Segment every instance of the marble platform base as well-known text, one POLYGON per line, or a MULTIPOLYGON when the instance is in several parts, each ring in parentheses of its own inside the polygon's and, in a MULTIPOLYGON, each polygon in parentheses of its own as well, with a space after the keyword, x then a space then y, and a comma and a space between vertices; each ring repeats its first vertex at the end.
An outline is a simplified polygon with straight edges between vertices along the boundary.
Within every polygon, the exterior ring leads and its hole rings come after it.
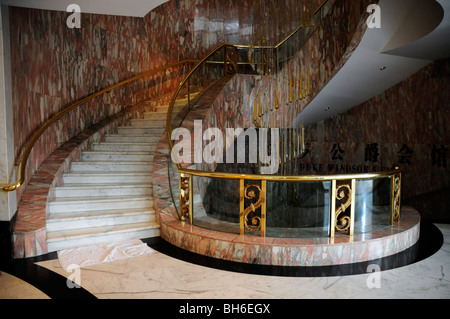
POLYGON ((178 247, 201 255, 235 262, 279 266, 322 266, 346 264, 369 261, 397 254, 411 247, 418 241, 420 233, 420 214, 411 207, 403 207, 401 211, 401 220, 393 226, 372 232, 361 234, 356 234, 351 238, 345 235, 337 235, 334 239, 326 238, 305 238, 301 239, 283 238, 264 238, 252 235, 241 235, 219 232, 202 228, 180 221, 172 201, 168 177, 168 160, 167 137, 163 136, 156 150, 154 164, 154 170, 152 178, 154 193, 155 207, 160 225, 160 234, 163 239, 178 247))
MULTIPOLYGON (((401 212, 401 221, 394 226, 373 232, 356 235, 351 238, 345 235, 337 235, 334 239, 326 238, 263 238, 252 235, 240 235, 215 231, 195 226, 180 221, 173 203, 168 176, 169 152, 167 136, 163 135, 157 146, 154 157, 152 178, 155 207, 160 225, 160 236, 167 242, 185 250, 205 256, 236 262, 265 265, 288 266, 323 266, 345 264, 368 261, 393 255, 401 252, 412 246, 418 241, 420 233, 420 214, 412 208, 404 207, 401 212)), ((204 109, 200 108, 190 112, 183 125, 188 128, 191 119, 195 118, 205 120, 209 107, 204 109)), ((199 104, 203 99, 212 100, 217 96, 217 91, 221 91, 218 84, 217 90, 209 92, 206 97, 200 99, 199 104)), ((177 180, 175 175, 174 182, 177 180)))
POLYGON ((397 254, 411 247, 418 241, 420 232, 420 214, 411 208, 403 208, 401 221, 394 226, 377 231, 356 235, 352 239, 344 234, 333 239, 327 238, 305 238, 299 239, 285 238, 264 238, 252 235, 240 235, 217 232, 197 227, 180 221, 173 216, 161 215, 161 236, 168 242, 183 249, 199 254, 220 259, 244 263, 279 266, 324 266, 348 264, 373 260, 397 254))

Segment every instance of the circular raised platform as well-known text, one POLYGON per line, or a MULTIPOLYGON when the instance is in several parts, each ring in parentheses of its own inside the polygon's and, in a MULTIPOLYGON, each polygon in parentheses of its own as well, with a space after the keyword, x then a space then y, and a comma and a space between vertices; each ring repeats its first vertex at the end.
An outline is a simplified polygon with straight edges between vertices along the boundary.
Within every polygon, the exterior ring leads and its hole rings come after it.
POLYGON ((155 154, 152 182, 157 214, 160 225, 160 235, 167 242, 186 251, 213 258, 240 263, 274 266, 299 267, 315 267, 361 263, 395 255, 405 251, 417 243, 420 235, 420 214, 411 207, 403 207, 401 211, 401 220, 396 225, 371 232, 356 234, 351 238, 345 235, 338 235, 333 239, 325 237, 317 238, 286 238, 260 237, 252 235, 240 235, 215 231, 199 227, 180 221, 173 203, 168 176, 169 153, 167 137, 165 134, 158 144, 155 154))
POLYGON ((219 259, 243 263, 278 266, 295 266, 310 267, 350 264, 373 260, 397 254, 411 247, 418 241, 420 233, 420 214, 412 208, 406 207, 402 209, 401 221, 396 225, 372 232, 356 235, 351 238, 345 235, 340 235, 333 238, 266 238, 250 235, 240 235, 218 232, 198 227, 180 221, 171 214, 160 214, 161 230, 161 237, 168 242, 182 249, 202 255, 219 259))

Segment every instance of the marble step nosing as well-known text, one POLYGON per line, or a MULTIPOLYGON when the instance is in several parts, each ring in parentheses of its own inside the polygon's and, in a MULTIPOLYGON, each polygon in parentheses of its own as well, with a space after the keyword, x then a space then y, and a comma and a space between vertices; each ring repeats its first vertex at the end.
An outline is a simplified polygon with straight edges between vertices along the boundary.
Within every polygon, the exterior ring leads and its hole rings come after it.
POLYGON ((154 222, 156 221, 156 214, 154 210, 130 210, 103 211, 91 211, 71 213, 61 214, 49 214, 46 223, 46 228, 48 232, 53 231, 60 231, 78 229, 107 226, 122 225, 135 223, 154 222))
POLYGON ((101 227, 95 227, 86 232, 72 232, 74 231, 50 232, 47 233, 48 250, 50 252, 65 249, 69 249, 99 244, 106 244, 115 241, 120 241, 134 239, 141 239, 153 237, 158 237, 160 234, 160 228, 159 224, 155 222, 150 223, 132 224, 123 225, 127 227, 117 227, 113 226, 101 227))

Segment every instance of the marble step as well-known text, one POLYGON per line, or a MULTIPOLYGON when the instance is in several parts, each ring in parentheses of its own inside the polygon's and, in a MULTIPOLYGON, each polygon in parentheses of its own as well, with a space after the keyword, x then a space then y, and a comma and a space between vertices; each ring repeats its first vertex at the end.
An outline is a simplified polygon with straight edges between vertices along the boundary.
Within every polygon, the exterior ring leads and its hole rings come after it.
POLYGON ((46 223, 47 232, 69 230, 93 227, 98 227, 139 223, 148 223, 156 221, 156 215, 154 209, 142 210, 137 210, 128 209, 124 210, 91 211, 59 214, 49 214, 46 223))
POLYGON ((152 179, 152 173, 147 171, 141 172, 120 172, 98 173, 85 173, 81 172, 75 173, 71 173, 71 172, 63 174, 63 184, 90 184, 111 183, 115 184, 138 183, 151 183, 152 179))
POLYGON ((166 121, 164 120, 159 120, 139 119, 133 119, 131 120, 130 121, 130 125, 133 127, 148 127, 165 128, 166 126, 166 121))
POLYGON ((147 151, 152 152, 156 150, 157 143, 109 143, 103 142, 101 143, 97 143, 93 144, 93 151, 117 151, 121 152, 134 151, 147 151))
POLYGON ((135 151, 125 152, 118 152, 96 151, 86 151, 81 153, 81 157, 82 161, 100 161, 131 162, 141 162, 143 161, 152 162, 154 155, 150 152, 139 152, 135 151))
POLYGON ((145 112, 144 115, 144 119, 147 120, 162 120, 166 121, 167 116, 166 112, 145 112))
POLYGON ((68 249, 91 245, 106 244, 115 241, 122 241, 134 239, 141 239, 160 236, 159 224, 155 222, 146 223, 140 223, 98 227, 94 227, 72 230, 49 232, 47 234, 48 251, 51 252, 64 249, 68 249))
POLYGON ((88 197, 66 198, 57 198, 48 204, 48 210, 50 214, 56 214, 72 212, 82 212, 89 211, 125 209, 153 209, 153 198, 148 196, 120 196, 118 197, 88 197))
POLYGON ((165 131, 165 126, 161 128, 159 127, 150 127, 146 126, 140 127, 125 126, 123 127, 119 127, 117 133, 120 134, 126 134, 124 135, 131 134, 158 134, 162 135, 165 131))
POLYGON ((81 162, 73 162, 71 166, 71 172, 127 172, 152 170, 152 162, 145 162, 135 161, 127 162, 105 161, 83 161, 81 162))
POLYGON ((151 183, 143 184, 132 183, 133 184, 66 184, 59 187, 55 187, 55 197, 58 198, 95 197, 120 196, 152 196, 153 192, 151 183))
POLYGON ((158 143, 161 138, 162 133, 155 133, 151 134, 106 134, 105 137, 105 142, 108 143, 158 143))

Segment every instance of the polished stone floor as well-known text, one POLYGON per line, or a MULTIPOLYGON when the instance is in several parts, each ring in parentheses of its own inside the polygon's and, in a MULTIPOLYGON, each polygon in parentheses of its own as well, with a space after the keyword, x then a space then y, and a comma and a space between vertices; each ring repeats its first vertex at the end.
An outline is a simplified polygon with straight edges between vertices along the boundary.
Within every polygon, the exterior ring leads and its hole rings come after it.
POLYGON ((216 260, 212 261, 192 254, 185 255, 151 240, 146 242, 157 251, 152 254, 81 268, 78 278, 81 288, 68 288, 67 277, 75 278, 72 272, 66 272, 61 266, 55 253, 40 257, 23 260, 16 260, 13 265, 5 266, 1 269, 0 282, 0 298, 5 299, 59 299, 182 299, 242 299, 246 300, 265 299, 354 299, 450 299, 450 224, 429 224, 421 237, 418 260, 408 265, 378 272, 377 263, 365 266, 365 271, 357 271, 352 275, 338 275, 328 270, 310 273, 302 272, 287 272, 274 268, 254 268, 250 265, 227 264, 216 260))

